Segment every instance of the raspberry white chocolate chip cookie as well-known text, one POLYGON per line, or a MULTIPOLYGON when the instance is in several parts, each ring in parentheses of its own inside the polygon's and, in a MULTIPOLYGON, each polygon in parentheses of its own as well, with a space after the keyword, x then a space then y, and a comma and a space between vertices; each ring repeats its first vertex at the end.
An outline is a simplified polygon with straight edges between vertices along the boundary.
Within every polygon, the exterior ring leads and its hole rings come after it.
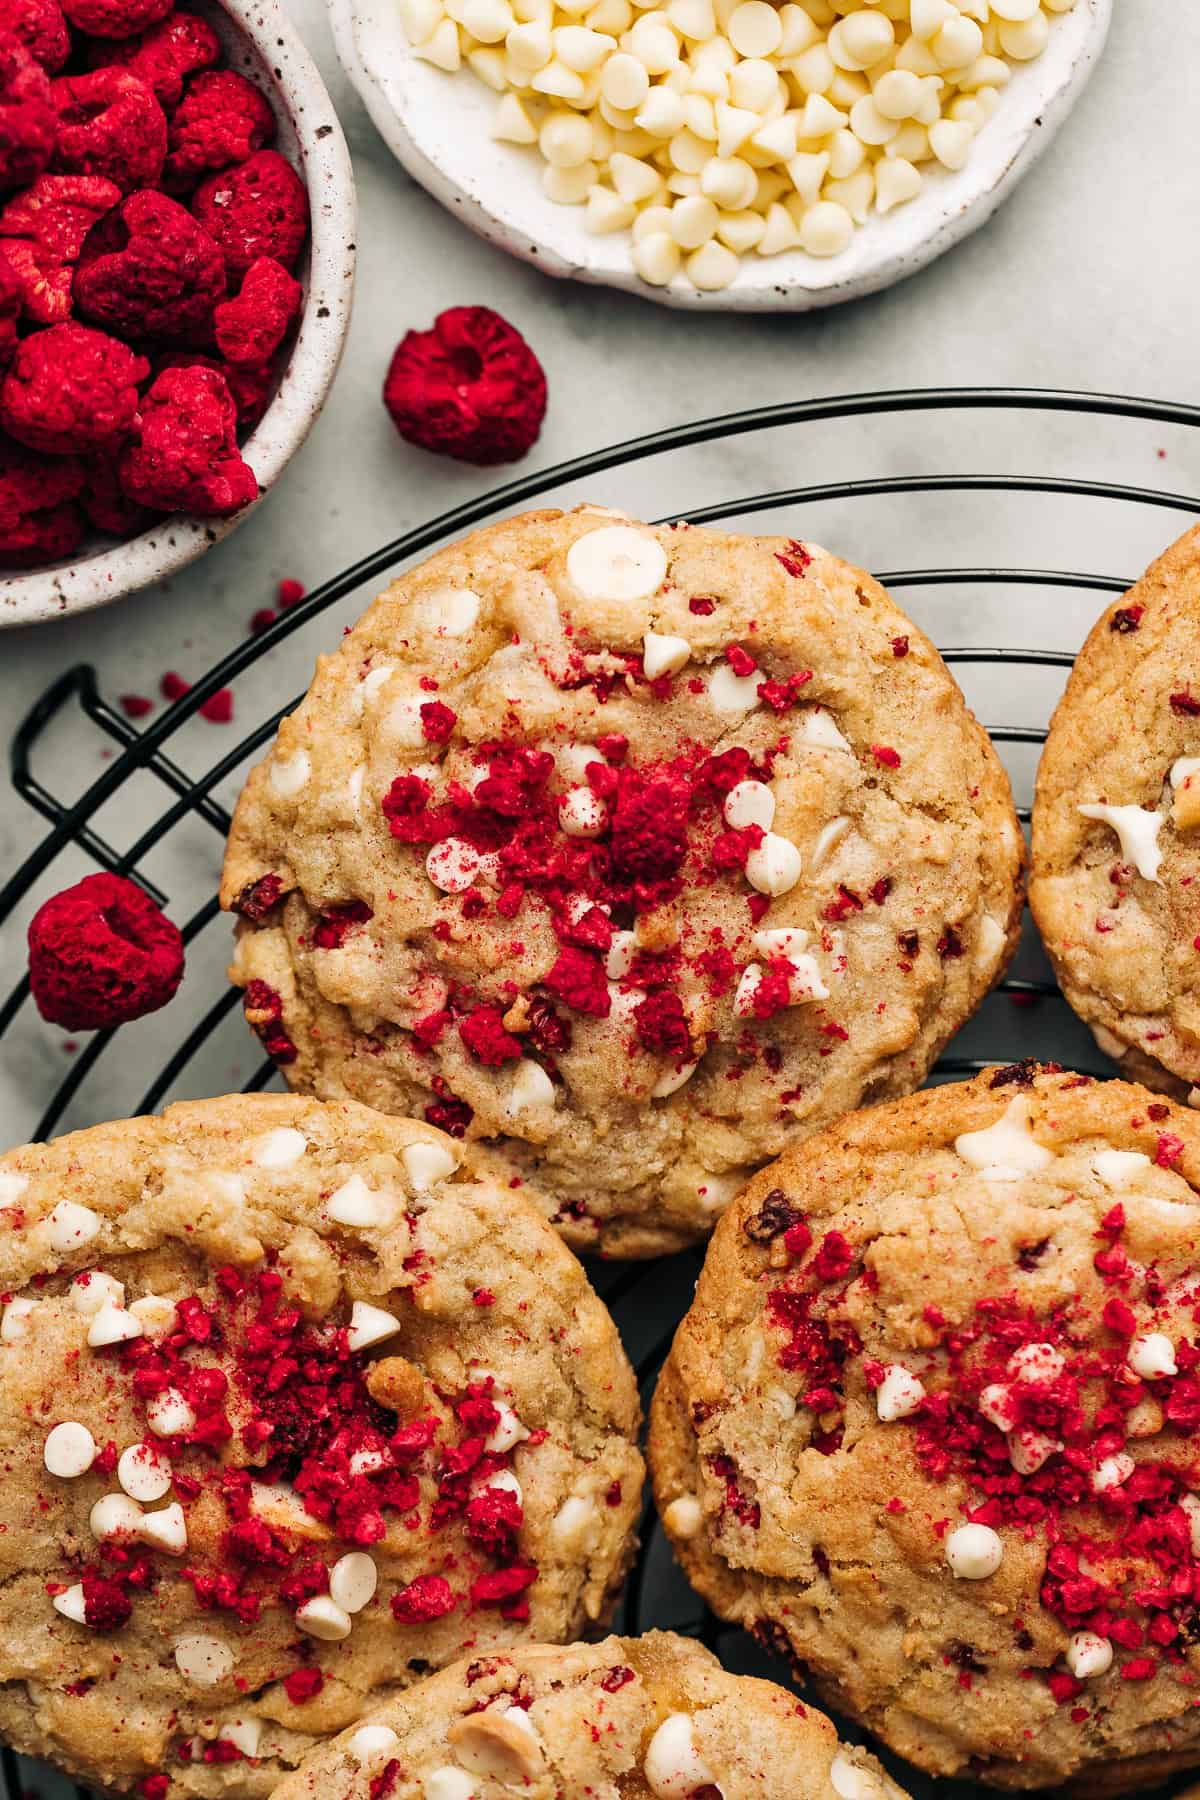
POLYGON ((728 1674, 708 1651, 686 1638, 657 1633, 565 1648, 527 1647, 502 1655, 469 1657, 374 1711, 368 1721, 319 1749, 277 1790, 272 1800, 500 1800, 516 1791, 532 1800, 636 1800, 767 1800, 770 1795, 805 1800, 905 1800, 870 1753, 839 1743, 835 1729, 823 1714, 771 1683, 728 1674))
POLYGON ((704 1236, 739 1185, 788 1143, 862 1101, 911 1091, 1002 971, 1017 927, 1022 848, 1006 777, 943 662, 876 583, 817 546, 685 527, 651 528, 588 507, 522 516, 479 532, 393 584, 330 658, 242 795, 229 842, 222 901, 242 916, 233 971, 249 1020, 294 1087, 422 1118, 486 1149, 506 1181, 525 1188, 574 1245, 620 1256, 657 1254, 704 1236), (281 793, 273 774, 304 756, 306 783, 281 793))
POLYGON ((1200 1325, 1200 1119, 1144 1089, 1021 1064, 846 1118, 761 1172, 732 1205, 713 1238, 693 1306, 679 1330, 655 1398, 649 1449, 662 1522, 691 1581, 723 1617, 742 1623, 814 1676, 819 1692, 925 1771, 1017 1789, 1072 1783, 1072 1792, 1126 1793, 1200 1761, 1200 1325))
POLYGON ((462 1654, 573 1639, 606 1620, 630 1556, 642 1485, 635 1384, 610 1320, 576 1262, 540 1215, 429 1126, 339 1105, 276 1095, 198 1102, 15 1151, 2 1158, 0 1409, 5 1478, 0 1503, 0 1737, 100 1788, 141 1800, 263 1800, 317 1743, 353 1724, 367 1708, 462 1654), (58 1230, 64 1205, 95 1221, 85 1243, 58 1230), (333 1205, 353 1187, 358 1208, 333 1205), (94 1331, 112 1313, 122 1329, 94 1331))
POLYGON ((1034 814, 1031 905, 1066 997, 1124 1073, 1184 1098, 1200 1085, 1200 584, 1200 528, 1192 529, 1158 560, 1135 587, 1100 618, 1081 650, 1051 728, 1040 765, 1034 814))

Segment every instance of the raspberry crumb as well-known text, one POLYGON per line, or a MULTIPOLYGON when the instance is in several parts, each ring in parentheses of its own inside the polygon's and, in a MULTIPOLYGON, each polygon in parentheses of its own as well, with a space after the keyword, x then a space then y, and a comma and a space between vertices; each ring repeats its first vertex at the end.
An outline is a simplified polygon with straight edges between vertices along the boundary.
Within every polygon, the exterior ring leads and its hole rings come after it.
POLYGON ((293 1671, 284 1680, 283 1685, 289 1701, 294 1705, 300 1705, 314 1698, 322 1691, 324 1684, 324 1676, 319 1668, 306 1666, 293 1671))
POLYGON ((871 750, 876 763, 881 766, 893 769, 901 767, 901 759, 899 754, 894 748, 883 745, 872 745, 871 750))
POLYGON ((131 719, 136 719, 144 717, 152 711, 154 706, 153 700, 145 696, 134 694, 126 694, 119 697, 119 703, 126 716, 131 719))

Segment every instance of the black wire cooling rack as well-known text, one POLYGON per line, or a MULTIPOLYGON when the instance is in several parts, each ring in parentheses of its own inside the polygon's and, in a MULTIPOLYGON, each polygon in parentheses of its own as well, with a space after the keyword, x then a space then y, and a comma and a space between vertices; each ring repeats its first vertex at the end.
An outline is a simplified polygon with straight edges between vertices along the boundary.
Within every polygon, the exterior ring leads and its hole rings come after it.
MULTIPOLYGON (((1103 597, 1124 591, 1138 571, 1200 510, 1200 407, 1070 391, 973 388, 910 390, 791 402, 658 431, 522 477, 414 528, 324 583, 259 635, 238 644, 178 701, 140 731, 100 689, 90 666, 71 667, 31 708, 11 744, 11 782, 47 828, 0 890, 0 943, 15 970, 25 924, 42 897, 97 868, 135 876, 174 916, 188 945, 189 976, 170 1009, 134 1026, 69 1043, 35 1019, 24 976, 0 1003, 0 1092, 30 1110, 26 1137, 157 1108, 172 1099, 234 1088, 257 1091, 278 1079, 272 1063, 258 1061, 222 973, 230 935, 214 897, 222 844, 241 778, 296 700, 278 705, 279 692, 303 689, 306 653, 331 645, 379 582, 463 531, 537 502, 570 505, 584 498, 666 518, 775 530, 822 541, 873 569, 939 643, 1010 767, 1023 820, 1048 713, 1103 597), (253 727, 211 760, 212 730, 196 721, 205 700, 229 685, 253 727), (1166 464, 1192 492, 1157 485, 1166 464), (994 473, 954 473, 984 455, 994 473)), ((1025 942, 1009 976, 937 1067, 936 1080, 1037 1053, 1104 1075, 1105 1061, 1062 1003, 1039 946, 1025 942)), ((650 1266, 593 1266, 594 1280, 615 1314, 647 1402, 676 1322, 686 1308, 701 1259, 694 1251, 650 1266)), ((746 1637, 723 1628, 689 1592, 650 1516, 618 1624, 631 1632, 662 1624, 703 1639, 734 1669, 787 1679, 746 1637)), ((0 1756, 0 1798, 89 1796, 4 1752, 0 1756)), ((979 1793, 970 1783, 932 1783, 895 1764, 901 1783, 926 1800, 979 1793)))

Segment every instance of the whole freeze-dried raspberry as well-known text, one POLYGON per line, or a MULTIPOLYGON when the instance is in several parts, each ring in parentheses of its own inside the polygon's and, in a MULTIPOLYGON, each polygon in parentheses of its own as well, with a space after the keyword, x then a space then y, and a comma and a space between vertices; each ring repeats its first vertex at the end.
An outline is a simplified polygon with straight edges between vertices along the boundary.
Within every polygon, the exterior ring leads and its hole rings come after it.
POLYGON ((157 365, 158 369, 174 367, 204 367, 213 370, 225 380, 235 403, 239 430, 249 430, 262 418, 271 398, 275 381, 274 372, 270 364, 231 364, 199 352, 181 351, 163 357, 157 365))
POLYGON ((0 388, 0 423, 15 439, 31 448, 53 454, 68 454, 108 448, 126 438, 137 420, 139 384, 150 374, 150 363, 113 336, 68 320, 24 339, 0 388))
POLYGON ((269 258, 259 258, 247 271, 237 297, 219 304, 214 314, 216 343, 228 363, 253 366, 268 362, 280 345, 300 308, 303 296, 301 286, 280 264, 269 258))
POLYGON ((192 212, 223 249, 231 279, 243 276, 254 261, 267 256, 291 268, 307 235, 309 215, 308 199, 304 184, 290 164, 274 150, 261 150, 236 167, 208 178, 197 190, 192 201, 192 212))
POLYGON ((59 111, 59 129, 52 157, 52 167, 61 172, 103 176, 127 193, 139 188, 157 186, 162 174, 167 148, 167 123, 165 113, 148 85, 127 69, 111 68, 64 78, 53 83, 53 96, 59 111))
POLYGON ((0 439, 0 562, 13 568, 67 557, 75 550, 83 534, 83 516, 76 501, 85 484, 85 469, 78 457, 43 457, 10 440, 0 439))
POLYGON ((174 0, 63 0, 63 11, 71 24, 90 36, 115 39, 126 39, 143 32, 162 21, 172 10, 174 0))
POLYGON ((120 201, 120 191, 112 182, 100 177, 44 174, 23 193, 12 198, 0 213, 0 243, 22 288, 25 312, 35 323, 48 324, 66 319, 70 315, 74 267, 85 239, 96 221, 120 201))
POLYGON ((74 282, 74 298, 78 313, 123 335, 189 339, 204 336, 211 328, 213 309, 225 290, 224 256, 207 231, 178 202, 163 194, 144 189, 130 196, 90 232, 80 254, 74 282))
POLYGON ((0 188, 13 188, 31 183, 45 168, 53 148, 58 122, 48 75, 19 38, 7 31, 0 33, 0 188))
POLYGON ((0 31, 9 32, 18 38, 48 73, 55 74, 66 62, 71 52, 71 39, 65 18, 58 0, 0 0, 0 31))
POLYGON ((219 70, 197 74, 190 82, 171 119, 165 183, 174 190, 188 188, 205 175, 241 163, 275 139, 277 124, 274 112, 261 89, 233 70, 219 70))
POLYGON ((185 80, 190 74, 213 66, 220 59, 221 47, 217 34, 205 20, 191 13, 176 12, 138 37, 115 42, 97 42, 88 46, 88 66, 101 67, 122 64, 150 86, 163 107, 172 108, 179 102, 185 80))
POLYGON ((485 467, 522 457, 537 439, 546 410, 548 385, 541 364, 521 334, 490 307, 470 306, 447 309, 437 317, 431 330, 407 332, 393 355, 384 386, 384 403, 401 437, 422 448, 485 467))
POLYGON ((236 440, 236 407, 225 380, 211 368, 168 368, 158 376, 142 401, 140 433, 120 461, 120 479, 125 494, 137 503, 164 511, 180 511, 206 517, 227 516, 255 500, 259 489, 253 472, 241 457, 236 440))
POLYGON ((184 947, 179 931, 144 890, 129 880, 106 872, 90 876, 46 901, 34 916, 28 931, 30 987, 41 1017, 72 1030, 104 1028, 138 1018, 165 1005, 176 992, 184 970, 184 947))
POLYGON ((127 498, 121 489, 117 461, 112 455, 101 455, 88 459, 86 484, 81 497, 81 503, 88 520, 98 530, 120 538, 132 536, 148 528, 155 517, 150 511, 127 498))

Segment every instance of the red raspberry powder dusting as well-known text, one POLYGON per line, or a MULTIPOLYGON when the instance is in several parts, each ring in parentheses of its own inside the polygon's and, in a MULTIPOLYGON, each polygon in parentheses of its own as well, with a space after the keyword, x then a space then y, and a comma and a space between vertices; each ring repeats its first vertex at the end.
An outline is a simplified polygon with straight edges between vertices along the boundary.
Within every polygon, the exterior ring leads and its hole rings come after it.
POLYGON ((383 401, 400 435, 418 447, 482 466, 516 460, 527 453, 539 435, 547 404, 546 377, 539 361, 521 334, 497 313, 485 306, 454 307, 439 314, 430 330, 407 332, 393 355, 384 386, 383 401))
POLYGON ((158 1009, 172 999, 184 971, 184 948, 179 932, 143 890, 122 877, 104 873, 89 877, 45 902, 32 919, 28 934, 30 987, 41 1017, 74 1030, 98 1029, 126 1022, 158 1009))

